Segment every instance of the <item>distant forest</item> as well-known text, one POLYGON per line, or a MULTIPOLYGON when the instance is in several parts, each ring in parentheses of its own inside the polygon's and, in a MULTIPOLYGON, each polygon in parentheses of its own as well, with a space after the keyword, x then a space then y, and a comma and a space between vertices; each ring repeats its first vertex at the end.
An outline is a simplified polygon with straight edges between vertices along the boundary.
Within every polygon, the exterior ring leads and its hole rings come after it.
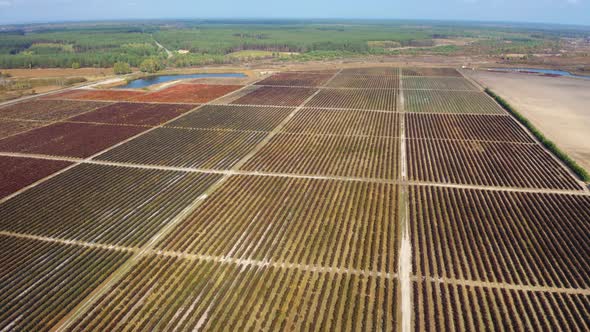
POLYGON ((107 23, 103 22, 10 26, 0 27, 0 68, 54 68, 111 67, 116 63, 126 63, 137 68, 145 59, 154 59, 169 67, 180 67, 241 61, 260 56, 276 57, 283 60, 286 53, 289 59, 304 60, 366 55, 402 54, 406 52, 429 52, 438 54, 493 53, 531 53, 558 48, 561 38, 588 38, 590 31, 581 27, 505 24, 486 24, 447 22, 367 21, 236 21, 162 21, 151 23, 138 21, 107 23), (260 51, 242 57, 231 55, 244 51, 260 51), (441 40, 465 40, 465 43, 440 43, 441 40), (157 43, 172 52, 173 56, 169 56, 157 43))

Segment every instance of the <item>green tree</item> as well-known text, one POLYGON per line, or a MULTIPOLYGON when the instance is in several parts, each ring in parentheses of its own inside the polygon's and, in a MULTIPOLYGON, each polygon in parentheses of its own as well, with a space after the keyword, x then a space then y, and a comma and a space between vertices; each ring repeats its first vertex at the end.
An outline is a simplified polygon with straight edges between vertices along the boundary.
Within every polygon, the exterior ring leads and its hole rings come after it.
POLYGON ((162 64, 156 59, 145 59, 140 65, 140 69, 142 72, 151 73, 155 73, 163 68, 162 64))
POLYGON ((73 62, 71 66, 73 70, 74 69, 79 69, 81 66, 79 62, 73 62))
POLYGON ((124 62, 116 62, 114 65, 113 69, 115 74, 118 75, 128 74, 132 72, 131 68, 129 64, 124 62))

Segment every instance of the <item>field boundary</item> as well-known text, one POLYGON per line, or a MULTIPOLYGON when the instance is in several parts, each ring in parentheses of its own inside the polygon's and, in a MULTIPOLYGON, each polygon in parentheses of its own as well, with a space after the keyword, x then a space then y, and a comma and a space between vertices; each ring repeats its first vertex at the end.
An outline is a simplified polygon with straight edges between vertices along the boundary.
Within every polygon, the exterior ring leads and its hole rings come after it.
POLYGON ((554 142, 550 140, 525 117, 515 109, 504 99, 495 93, 491 89, 487 88, 484 91, 500 105, 505 110, 509 113, 535 137, 551 154, 559 159, 572 172, 581 180, 586 183, 590 182, 590 175, 587 170, 581 166, 574 160, 557 146, 554 142))

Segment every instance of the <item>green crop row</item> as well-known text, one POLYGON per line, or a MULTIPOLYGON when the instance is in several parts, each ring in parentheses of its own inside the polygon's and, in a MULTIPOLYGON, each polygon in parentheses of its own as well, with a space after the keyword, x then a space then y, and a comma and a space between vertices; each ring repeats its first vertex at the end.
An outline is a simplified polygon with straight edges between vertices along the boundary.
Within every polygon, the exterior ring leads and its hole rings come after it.
POLYGON ((517 111, 504 99, 496 94, 487 87, 484 91, 493 98, 507 111, 511 114, 530 131, 531 131, 536 138, 550 151, 556 156, 582 180, 585 182, 590 182, 590 175, 587 170, 586 170, 570 157, 553 142, 546 137, 525 117, 517 111))

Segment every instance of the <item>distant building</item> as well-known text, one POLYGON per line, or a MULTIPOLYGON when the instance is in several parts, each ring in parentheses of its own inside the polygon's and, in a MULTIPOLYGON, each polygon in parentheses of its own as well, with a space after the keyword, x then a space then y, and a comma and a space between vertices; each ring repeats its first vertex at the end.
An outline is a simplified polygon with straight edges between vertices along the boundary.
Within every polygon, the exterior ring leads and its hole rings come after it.
POLYGON ((190 52, 189 50, 185 50, 181 49, 182 50, 178 50, 177 53, 182 54, 189 54, 190 52))

